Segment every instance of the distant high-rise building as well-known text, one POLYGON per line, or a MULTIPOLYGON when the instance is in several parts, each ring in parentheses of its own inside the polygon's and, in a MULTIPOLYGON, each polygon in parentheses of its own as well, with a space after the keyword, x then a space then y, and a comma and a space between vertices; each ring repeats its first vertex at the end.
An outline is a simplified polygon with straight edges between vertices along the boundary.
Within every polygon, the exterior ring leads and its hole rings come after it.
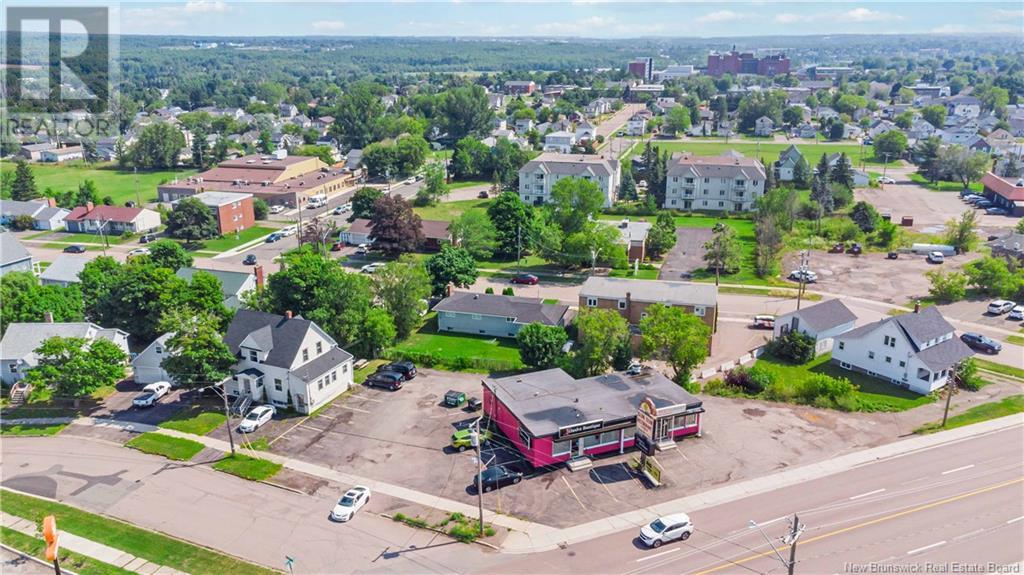
POLYGON ((628 64, 627 71, 630 75, 636 76, 645 82, 649 82, 652 80, 653 66, 653 58, 647 57, 635 59, 628 64))
POLYGON ((719 77, 725 74, 746 74, 768 76, 788 74, 790 70, 790 61, 782 52, 758 57, 752 52, 739 52, 734 49, 724 53, 713 51, 709 53, 707 61, 707 74, 714 77, 719 77))

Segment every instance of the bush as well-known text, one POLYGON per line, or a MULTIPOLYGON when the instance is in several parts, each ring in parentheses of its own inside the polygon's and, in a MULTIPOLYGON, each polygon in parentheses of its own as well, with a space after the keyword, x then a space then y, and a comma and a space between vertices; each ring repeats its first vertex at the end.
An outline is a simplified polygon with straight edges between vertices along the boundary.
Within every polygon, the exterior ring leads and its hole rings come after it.
POLYGON ((125 230, 121 235, 122 240, 123 239, 130 239, 134 237, 135 233, 129 230, 125 230))
POLYGON ((14 230, 19 231, 29 230, 33 228, 34 224, 34 218, 30 215, 24 213, 13 218, 11 222, 11 226, 14 230))
POLYGON ((485 294, 494 294, 494 288, 492 287, 487 287, 485 290, 485 294))
POLYGON ((513 288, 509 287, 505 287, 502 291, 502 295, 507 296, 515 296, 513 288))
POLYGON ((959 367, 957 375, 959 379, 959 387, 969 391, 979 391, 986 383, 978 374, 977 364, 973 358, 967 358, 959 367))
POLYGON ((780 337, 772 340, 766 346, 768 353, 796 364, 803 364, 807 363, 813 359, 815 355, 815 348, 816 342, 812 337, 796 330, 791 330, 780 337))
POLYGON ((862 232, 856 223, 849 219, 843 218, 835 218, 824 221, 822 232, 830 240, 840 242, 859 240, 862 236, 862 232))
POLYGON ((269 206, 267 202, 260 198, 256 198, 253 200, 254 218, 257 220, 267 220, 269 213, 269 206))
POLYGON ((743 366, 738 366, 727 373, 724 380, 726 385, 739 388, 748 393, 755 394, 761 393, 774 382, 774 376, 769 372, 759 367, 747 368, 743 366))
POLYGON ((857 401, 855 395, 856 388, 848 379, 840 377, 833 377, 825 374, 815 373, 797 384, 796 389, 797 398, 803 402, 817 407, 855 410, 857 406, 857 401))

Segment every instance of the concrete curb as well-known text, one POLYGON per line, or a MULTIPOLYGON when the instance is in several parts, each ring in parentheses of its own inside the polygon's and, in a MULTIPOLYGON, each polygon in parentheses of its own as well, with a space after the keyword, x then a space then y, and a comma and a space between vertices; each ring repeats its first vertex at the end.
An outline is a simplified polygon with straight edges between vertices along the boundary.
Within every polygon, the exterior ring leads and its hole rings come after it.
MULTIPOLYGON (((16 548, 10 546, 4 543, 0 542, 0 547, 10 552, 18 555, 28 560, 43 566, 49 569, 53 568, 53 564, 33 556, 16 548)), ((68 575, 78 575, 77 572, 72 571, 61 565, 61 572, 68 575)))

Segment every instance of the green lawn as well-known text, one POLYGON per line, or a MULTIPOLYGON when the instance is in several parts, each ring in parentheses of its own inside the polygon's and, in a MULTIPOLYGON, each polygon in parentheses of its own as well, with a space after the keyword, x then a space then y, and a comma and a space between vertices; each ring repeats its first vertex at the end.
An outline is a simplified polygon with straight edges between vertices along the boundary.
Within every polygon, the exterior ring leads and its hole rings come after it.
POLYGON ((858 388, 855 394, 859 401, 859 411, 882 411, 889 412, 902 411, 933 402, 935 398, 929 395, 920 395, 898 387, 888 382, 855 372, 843 369, 830 363, 831 354, 825 354, 804 365, 794 365, 766 354, 757 360, 756 365, 772 373, 777 381, 799 382, 814 373, 822 373, 830 376, 846 378, 858 388))
POLYGON ((377 368, 381 365, 387 363, 387 360, 381 359, 375 359, 369 361, 365 366, 354 371, 353 377, 356 384, 362 384, 368 376, 376 372, 377 368))
POLYGON ((41 524, 42 519, 47 515, 56 515, 60 529, 121 550, 156 564, 163 565, 188 573, 213 573, 222 574, 269 575, 277 572, 272 570, 155 532, 146 530, 118 520, 87 512, 71 506, 32 497, 4 489, 0 504, 0 511, 41 524))
POLYGON ((436 314, 429 314, 426 319, 424 326, 390 350, 392 356, 406 357, 419 363, 431 363, 437 366, 460 370, 483 372, 493 370, 515 370, 524 368, 514 339, 454 333, 437 333, 436 314))
POLYGON ((996 402, 986 403, 972 407, 962 413, 949 418, 945 427, 941 426, 941 421, 929 423, 916 429, 914 433, 923 434, 933 433, 945 429, 951 429, 1019 413, 1024 412, 1024 395, 1013 395, 996 402))
POLYGON ((1013 335, 1005 336, 1005 341, 1012 344, 1024 346, 1024 336, 1013 335))
MULTIPOLYGON (((653 145, 673 152, 688 151, 697 155, 708 156, 720 155, 730 150, 735 150, 749 157, 760 159, 764 158, 764 162, 772 162, 778 159, 779 153, 790 147, 790 143, 777 143, 741 141, 719 142, 661 142, 653 141, 653 145)), ((822 154, 846 153, 857 169, 861 164, 861 146, 853 143, 828 143, 804 144, 796 143, 797 147, 811 166, 815 165, 822 154)), ((884 164, 881 158, 875 158, 873 146, 863 146, 865 165, 880 166, 884 164)), ((638 145, 630 155, 642 153, 643 147, 638 145)), ((893 166, 899 164, 895 159, 888 163, 893 166)))
POLYGON ((262 481, 268 479, 277 473, 283 465, 263 459, 251 457, 238 453, 233 456, 229 455, 214 463, 212 467, 217 470, 241 477, 245 479, 256 481, 262 481))
MULTIPOLYGON (((963 190, 963 186, 961 182, 941 181, 933 183, 929 182, 921 175, 915 172, 909 175, 909 179, 913 182, 923 186, 932 191, 947 192, 959 192, 963 190)), ((977 193, 981 193, 983 189, 981 182, 973 182, 969 185, 969 189, 977 193)))
MULTIPOLYGON (((70 570, 81 575, 133 575, 134 573, 71 551, 61 548, 58 553, 59 565, 65 570, 70 570)), ((46 544, 41 538, 35 538, 3 526, 1 530, 3 543, 39 559, 46 560, 45 552, 46 544)))
POLYGON ((627 269, 614 269, 610 270, 609 277, 624 278, 646 280, 654 280, 658 279, 660 269, 638 269, 635 274, 633 268, 627 269))
POLYGON ((1020 379, 1024 379, 1024 369, 1013 367, 979 358, 975 358, 975 362, 979 368, 985 370, 1020 379))
POLYGON ((124 446, 136 449, 145 453, 160 455, 176 461, 188 461, 205 448, 200 442, 154 433, 144 433, 127 442, 124 446))
POLYGON ((478 210, 485 211, 493 199, 472 199, 470 200, 462 200, 450 202, 441 202, 430 206, 414 207, 414 212, 421 216, 422 219, 431 220, 452 221, 463 213, 470 210, 478 210))
POLYGON ((69 424, 63 423, 61 424, 39 424, 11 425, 5 424, 0 427, 0 435, 31 436, 52 436, 57 434, 69 424))
POLYGON ((469 180, 467 181, 456 181, 449 184, 449 188, 452 190, 469 187, 483 185, 489 185, 493 182, 473 180, 469 180))
POLYGON ((45 238, 48 241, 70 244, 90 244, 104 245, 104 238, 108 241, 110 245, 117 245, 131 241, 138 241, 138 237, 126 239, 116 235, 112 236, 102 236, 98 234, 59 232, 50 232, 49 237, 45 238))
POLYGON ((231 233, 219 238, 201 241, 202 245, 199 250, 204 251, 220 253, 237 247, 250 242, 267 235, 277 230, 277 228, 255 226, 239 232, 237 240, 235 234, 231 233))
MULTIPOLYGON (((105 163, 88 166, 80 162, 74 162, 63 165, 30 164, 38 191, 43 192, 49 187, 56 193, 77 189, 79 185, 86 180, 92 180, 98 187, 100 199, 110 195, 115 205, 121 206, 127 201, 137 201, 135 173, 128 171, 119 171, 114 163, 105 163)), ((197 172, 191 168, 175 171, 166 171, 138 172, 138 187, 139 195, 144 203, 156 201, 156 186, 171 181, 177 176, 180 180, 197 172)), ((11 162, 4 162, 0 169, 5 172, 14 170, 15 164, 11 162)))
POLYGON ((176 413, 172 418, 159 424, 160 427, 198 435, 205 435, 224 424, 226 418, 224 414, 219 411, 211 411, 208 407, 193 405, 176 413))

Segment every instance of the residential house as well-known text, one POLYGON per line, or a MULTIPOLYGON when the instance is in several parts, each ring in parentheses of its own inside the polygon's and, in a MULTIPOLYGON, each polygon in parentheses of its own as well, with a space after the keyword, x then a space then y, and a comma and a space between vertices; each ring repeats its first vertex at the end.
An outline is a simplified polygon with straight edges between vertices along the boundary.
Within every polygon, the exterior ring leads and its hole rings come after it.
POLYGON ((1013 232, 986 243, 991 250, 992 255, 996 257, 1002 257, 1014 260, 1020 265, 1024 265, 1024 234, 1013 232))
POLYGON ((456 332, 499 337, 514 338, 523 327, 532 323, 540 323, 547 326, 565 327, 570 317, 570 309, 569 305, 544 303, 542 299, 536 298, 465 292, 452 292, 433 308, 437 312, 438 332, 456 332))
POLYGON ((576 137, 572 132, 562 131, 548 133, 544 138, 544 152, 556 152, 564 154, 570 154, 576 143, 576 137))
POLYGON ((40 161, 42 152, 52 150, 56 148, 56 143, 52 142, 42 142, 44 143, 26 144, 22 145, 19 152, 20 156, 29 161, 40 161))
POLYGON ((133 208, 101 205, 95 206, 90 202, 83 206, 75 207, 65 219, 66 230, 70 232, 115 235, 120 235, 125 232, 140 233, 157 229, 161 224, 160 215, 155 211, 144 208, 133 208))
POLYGON ((763 195, 766 175, 765 170, 758 160, 744 157, 735 151, 716 157, 695 156, 687 152, 672 154, 667 171, 667 186, 663 208, 670 209, 720 211, 753 211, 757 199, 763 195))
POLYGON ((978 118, 981 113, 981 102, 978 98, 968 95, 958 95, 949 99, 946 105, 948 114, 954 116, 961 116, 971 118, 978 118))
MULTIPOLYGON (((534 119, 526 118, 520 118, 515 120, 514 124, 514 128, 516 133, 525 134, 535 127, 534 119)), ((538 126, 538 132, 540 129, 538 126)))
POLYGON ((597 98, 585 106, 584 111, 589 117, 594 117, 610 113, 612 110, 612 100, 605 98, 597 98))
MULTIPOLYGON (((452 243, 452 235, 448 228, 450 222, 437 220, 421 220, 421 228, 424 238, 424 242, 420 249, 424 251, 438 251, 444 243, 452 243)), ((373 226, 371 220, 359 218, 353 221, 349 227, 339 233, 339 241, 352 245, 356 245, 373 243, 370 238, 373 226)), ((374 244, 380 246, 379 242, 374 244)))
POLYGON ((956 128, 951 129, 937 130, 934 134, 941 139, 944 144, 957 145, 967 145, 973 141, 977 136, 976 130, 956 128))
POLYGON ((596 127, 588 121, 584 119, 576 126, 575 135, 576 141, 591 140, 596 137, 596 127))
POLYGON ((983 137, 977 134, 966 143, 965 146, 972 151, 981 152, 988 154, 992 153, 992 148, 988 141, 983 137))
POLYGON ((820 122, 825 122, 831 119, 838 118, 840 114, 832 108, 827 106, 819 106, 815 111, 815 116, 820 122))
POLYGON ((842 139, 854 140, 861 137, 863 133, 863 129, 859 126, 855 124, 849 123, 845 123, 843 126, 843 130, 842 139))
POLYGON ((910 128, 906 132, 908 139, 917 140, 925 139, 936 134, 937 128, 930 123, 920 118, 917 118, 912 121, 910 128))
POLYGON ((8 232, 0 232, 0 277, 11 272, 32 272, 34 268, 32 256, 12 233, 8 232))
POLYGON ((754 134, 755 136, 764 137, 770 137, 775 129, 775 124, 773 120, 766 116, 762 116, 755 120, 754 134))
POLYGON ((62 287, 66 287, 80 283, 79 275, 91 258, 83 255, 67 254, 60 254, 39 276, 40 283, 43 285, 56 285, 62 287))
POLYGON ((815 342, 815 356, 832 351, 834 338, 839 335, 852 330, 855 326, 857 318, 839 299, 831 299, 826 301, 776 317, 774 328, 774 337, 778 338, 791 331, 796 331, 812 337, 815 342))
POLYGON ((353 380, 353 356, 339 347, 336 341, 313 322, 287 312, 284 316, 239 308, 229 325, 224 342, 239 361, 232 367, 233 377, 225 382, 225 392, 231 396, 243 398, 239 407, 250 402, 264 402, 283 407, 290 407, 303 414, 312 413, 351 387, 353 380))
POLYGON ((286 118, 291 118, 298 115, 299 111, 295 105, 287 103, 281 103, 278 108, 279 116, 286 118))
POLYGON ((817 128, 809 122, 804 122, 793 129, 793 137, 804 139, 816 139, 817 133, 817 128))
POLYGON ((521 167, 518 172, 520 197, 526 204, 541 205, 549 201, 552 188, 561 178, 583 178, 597 183, 606 198, 605 207, 610 207, 616 198, 621 180, 621 166, 618 160, 595 155, 572 155, 547 152, 538 156, 521 167))
POLYGON ((647 130, 647 122, 648 118, 644 115, 638 114, 634 114, 627 122, 626 134, 630 136, 642 136, 646 134, 647 130))
POLYGON ((216 220, 219 232, 222 235, 239 232, 255 225, 254 207, 252 194, 244 193, 213 191, 208 191, 197 194, 192 197, 204 204, 211 212, 216 220))
POLYGON ((206 268, 186 267, 178 269, 175 275, 189 282, 197 272, 204 272, 217 278, 220 283, 223 299, 222 303, 230 310, 241 308, 246 294, 256 290, 262 282, 263 266, 256 266, 253 273, 221 270, 206 268))
POLYGON ((831 361, 843 368, 863 373, 892 383, 920 394, 927 394, 945 386, 959 363, 974 354, 970 348, 957 337, 953 328, 935 307, 920 308, 916 305, 915 312, 886 318, 835 336, 831 361))
POLYGON ((988 171, 982 178, 981 182, 983 186, 983 195, 993 203, 993 207, 998 207, 1007 210, 1010 215, 1017 216, 1024 216, 1024 179, 1019 178, 1015 181, 1011 181, 998 176, 988 171))
POLYGON ((789 147, 780 153, 778 162, 777 160, 774 166, 779 181, 793 181, 795 167, 801 162, 806 162, 798 148, 794 145, 790 145, 789 147))
POLYGON ((169 356, 166 346, 172 334, 168 333, 162 335, 152 342, 141 352, 130 361, 133 369, 133 378, 136 384, 145 385, 161 381, 173 382, 173 378, 165 370, 162 365, 163 360, 169 356))
POLYGON ((9 324, 0 343, 0 381, 9 386, 22 379, 28 370, 38 365, 38 357, 35 352, 45 341, 53 337, 72 338, 83 338, 90 343, 100 339, 109 340, 128 354, 128 333, 118 329, 103 328, 93 323, 85 322, 54 323, 49 316, 48 321, 37 323, 13 323, 9 324))
POLYGON ((610 221, 599 221, 599 223, 610 225, 615 225, 621 234, 622 240, 627 249, 627 260, 631 265, 637 261, 642 262, 646 255, 646 240, 652 225, 650 222, 640 221, 632 222, 629 218, 625 218, 621 222, 617 223, 610 221))
POLYGON ((618 311, 634 329, 634 344, 639 344, 638 325, 647 315, 646 310, 650 305, 659 304, 681 308, 686 312, 700 317, 711 329, 713 334, 717 329, 717 305, 718 287, 709 283, 695 283, 675 281, 651 280, 636 280, 617 278, 590 276, 581 286, 579 296, 579 309, 609 309, 618 311))
POLYGON ((42 230, 56 230, 64 227, 66 218, 71 211, 64 208, 57 207, 54 198, 24 201, 8 200, 0 200, 0 224, 9 225, 19 216, 27 215, 33 219, 33 229, 42 230))
POLYGON ((506 96, 504 94, 491 92, 487 94, 488 99, 490 107, 494 110, 497 110, 501 108, 505 105, 505 100, 506 96))
POLYGON ((42 150, 39 155, 39 161, 49 163, 59 163, 84 158, 84 151, 82 146, 67 146, 67 147, 42 150))
POLYGON ((303 114, 300 114, 290 118, 289 122, 302 128, 305 129, 312 127, 313 122, 309 117, 303 114))
POLYGON ((913 91, 916 97, 928 97, 933 98, 950 97, 950 86, 929 85, 923 84, 918 84, 908 88, 913 91))
POLYGON ((872 123, 867 130, 867 136, 873 139, 878 137, 887 132, 894 130, 898 130, 898 128, 893 121, 883 119, 879 119, 872 123))

